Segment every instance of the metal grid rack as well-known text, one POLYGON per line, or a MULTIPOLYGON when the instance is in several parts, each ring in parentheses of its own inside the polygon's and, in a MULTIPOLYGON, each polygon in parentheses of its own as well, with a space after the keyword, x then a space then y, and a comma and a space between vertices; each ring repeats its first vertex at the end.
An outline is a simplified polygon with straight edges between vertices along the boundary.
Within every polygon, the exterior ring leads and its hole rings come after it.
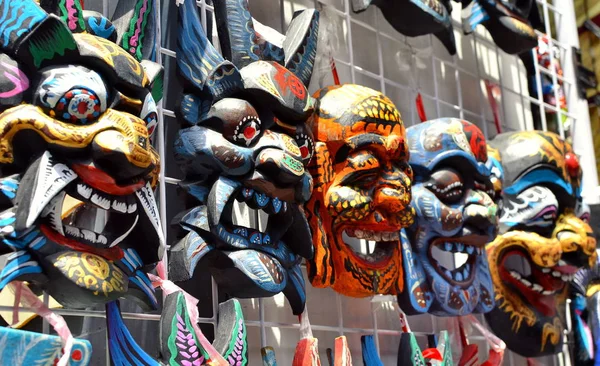
MULTIPOLYGON (((380 90, 391 98, 401 112, 406 127, 419 122, 414 102, 417 91, 421 93, 428 118, 459 117, 477 124, 489 139, 497 133, 484 81, 489 80, 498 86, 500 93, 495 96, 503 131, 533 129, 531 108, 540 108, 543 130, 549 127, 545 112, 553 112, 557 121, 566 120, 566 126, 589 122, 587 109, 571 107, 573 99, 577 99, 572 68, 566 67, 564 77, 535 63, 539 98, 532 98, 528 95, 526 71, 517 57, 504 54, 496 46, 481 25, 473 35, 463 36, 460 26, 460 4, 454 3, 453 18, 458 54, 451 57, 440 43, 431 36, 408 38, 399 34, 389 26, 378 9, 373 7, 361 14, 353 14, 348 0, 278 0, 250 0, 251 12, 258 21, 279 31, 285 30, 294 11, 309 7, 326 8, 324 24, 328 24, 334 59, 342 82, 357 83, 380 90), (542 102, 540 76, 544 74, 549 75, 555 85, 561 80, 569 101, 570 110, 566 111, 542 102), (405 69, 397 58, 412 50, 419 54, 421 68, 405 69)), ((356 364, 361 364, 360 335, 373 333, 384 365, 396 364, 397 349, 401 332, 400 324, 393 302, 383 299, 354 299, 341 296, 329 289, 317 289, 308 285, 307 304, 314 335, 318 338, 322 360, 326 360, 325 349, 333 347, 334 337, 346 335, 356 364)), ((175 119, 174 109, 181 89, 175 72, 177 11, 174 0, 161 1, 160 10, 162 40, 160 45, 161 61, 165 69, 165 96, 159 107, 159 124, 155 143, 162 158, 160 181, 157 194, 163 227, 167 233, 167 242, 172 244, 174 231, 168 227, 170 219, 183 208, 175 187, 181 176, 172 156, 171 147, 179 126, 175 119)), ((282 293, 272 298, 242 300, 249 338, 251 365, 260 365, 260 348, 266 345, 274 347, 280 365, 290 365, 299 336, 297 319, 291 314, 282 293)), ((567 65, 574 42, 562 39, 561 34, 576 32, 572 4, 564 0, 537 0, 551 47, 558 48, 563 67, 567 65)), ((109 365, 107 354, 99 350, 107 348, 103 308, 93 310, 56 310, 77 326, 73 330, 75 335, 90 339, 95 349, 92 365, 109 365)), ((157 350, 159 313, 143 314, 134 305, 123 303, 123 315, 133 335, 150 354, 156 354, 157 350)), ((200 299, 202 328, 209 337, 217 323, 218 292, 214 283, 205 275, 196 285, 184 284, 185 289, 196 288, 193 294, 200 299)), ((409 317, 410 326, 424 344, 424 333, 434 333, 447 328, 447 319, 426 315, 409 317)), ((321 67, 313 78, 309 91, 334 83, 329 69, 321 67)), ((117 0, 104 0, 100 2, 86 1, 86 8, 111 15, 117 0)), ((212 15, 212 8, 203 0, 197 1, 204 27, 212 15)), ((569 364, 561 355, 538 360, 545 365, 560 365, 569 364)), ((525 359, 507 351, 505 365, 525 365, 525 359)), ((485 360, 488 349, 482 336, 473 336, 469 340, 480 345, 480 357, 485 360)), ((569 130, 560 123, 555 123, 557 133, 564 137, 569 137, 569 130)), ((43 332, 49 332, 48 324, 43 324, 43 332)))

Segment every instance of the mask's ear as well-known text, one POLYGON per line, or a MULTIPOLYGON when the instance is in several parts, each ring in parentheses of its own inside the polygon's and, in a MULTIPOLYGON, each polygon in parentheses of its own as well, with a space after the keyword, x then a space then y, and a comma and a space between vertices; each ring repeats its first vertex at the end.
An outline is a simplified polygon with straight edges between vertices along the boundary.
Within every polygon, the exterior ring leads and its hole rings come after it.
POLYGON ((40 5, 47 13, 56 15, 64 22, 72 33, 80 33, 86 30, 86 25, 84 20, 83 11, 80 0, 69 1, 59 0, 41 0, 40 5))
POLYGON ((323 142, 317 142, 315 145, 315 152, 312 160, 308 168, 313 178, 314 186, 312 197, 305 207, 307 211, 307 215, 312 234, 312 241, 314 244, 314 256, 312 260, 307 261, 308 277, 314 287, 325 287, 332 286, 335 281, 335 273, 330 249, 326 229, 332 227, 329 223, 331 219, 329 215, 322 216, 325 211, 323 199, 327 189, 333 178, 333 163, 327 145, 323 142))
POLYGON ((157 2, 154 0, 120 0, 117 5, 112 21, 117 31, 117 44, 132 55, 139 61, 144 60, 156 61, 157 57, 156 42, 159 30, 157 26, 156 11, 157 2))

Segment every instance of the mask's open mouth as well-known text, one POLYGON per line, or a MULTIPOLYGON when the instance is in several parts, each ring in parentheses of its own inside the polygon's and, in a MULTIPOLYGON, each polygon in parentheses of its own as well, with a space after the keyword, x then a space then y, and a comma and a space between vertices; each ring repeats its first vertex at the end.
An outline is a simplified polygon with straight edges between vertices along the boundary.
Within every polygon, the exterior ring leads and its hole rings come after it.
POLYGON ((346 246, 357 260, 367 266, 372 267, 379 267, 387 265, 400 245, 399 240, 399 229, 394 231, 363 229, 358 227, 354 228, 345 227, 342 231, 342 240, 346 246))
POLYGON ((533 263, 528 253, 520 249, 513 249, 505 252, 500 259, 499 273, 503 282, 507 283, 514 288, 519 295, 523 297, 529 303, 547 316, 554 316, 556 313, 556 294, 562 292, 567 284, 572 280, 577 269, 576 267, 570 266, 561 259, 555 267, 541 267, 533 263))
POLYGON ((30 166, 22 178, 16 199, 17 213, 17 230, 25 230, 31 227, 37 222, 48 237, 56 243, 77 250, 93 252, 109 259, 119 259, 114 257, 118 251, 115 247, 129 237, 135 236, 127 246, 132 247, 140 246, 138 252, 144 263, 153 263, 159 260, 162 253, 164 242, 157 207, 150 184, 141 181, 131 186, 115 186, 113 192, 119 192, 124 194, 109 194, 95 186, 93 178, 96 171, 99 177, 107 175, 91 165, 78 165, 72 169, 67 165, 54 159, 49 152, 47 152, 30 166), (87 173, 80 175, 74 171, 87 173))
POLYGON ((56 232, 68 239, 72 239, 84 244, 100 248, 112 248, 124 240, 134 228, 139 219, 137 199, 135 195, 121 196, 112 197, 87 185, 82 182, 68 186, 67 191, 63 191, 53 198, 43 211, 41 216, 47 224, 56 232))
POLYGON ((430 244, 429 255, 430 262, 436 271, 450 283, 456 285, 465 287, 470 285, 474 278, 476 262, 478 256, 482 255, 485 245, 490 237, 483 235, 467 235, 469 236, 454 237, 446 238, 442 237, 434 239, 430 244))
POLYGON ((297 204, 284 201, 277 197, 271 197, 258 189, 243 187, 233 194, 237 202, 246 204, 248 209, 246 215, 234 222, 232 218, 241 216, 234 214, 234 199, 229 199, 226 204, 217 226, 213 231, 221 240, 220 249, 227 250, 236 250, 251 249, 257 251, 259 259, 275 280, 280 283, 283 279, 281 273, 277 270, 278 264, 287 269, 296 265, 296 255, 306 258, 312 258, 313 253, 310 232, 305 216, 297 204), (276 259, 278 263, 273 262, 276 259))

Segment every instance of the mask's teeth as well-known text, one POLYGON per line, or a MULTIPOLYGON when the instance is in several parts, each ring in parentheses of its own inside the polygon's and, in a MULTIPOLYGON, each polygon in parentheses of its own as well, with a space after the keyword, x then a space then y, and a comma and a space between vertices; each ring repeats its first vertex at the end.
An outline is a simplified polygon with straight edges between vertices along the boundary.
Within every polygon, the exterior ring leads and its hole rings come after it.
POLYGON ((48 217, 52 228, 57 232, 64 236, 64 231, 62 221, 62 210, 64 199, 67 194, 63 191, 53 198, 51 201, 46 207, 42 213, 42 217, 48 217))
POLYGON ((152 189, 149 181, 145 186, 135 192, 139 202, 143 208, 146 214, 155 230, 160 242, 160 245, 163 246, 165 241, 160 221, 159 213, 152 189))
POLYGON ((55 160, 47 150, 28 170, 21 182, 21 186, 17 193, 17 199, 19 210, 16 228, 20 230, 31 227, 35 221, 40 215, 49 202, 70 183, 77 178, 77 174, 66 165, 55 160))
POLYGON ((113 247, 120 243, 120 242, 128 236, 135 227, 138 221, 139 217, 139 215, 136 215, 136 217, 132 225, 127 232, 115 239, 110 245, 110 247, 113 247))

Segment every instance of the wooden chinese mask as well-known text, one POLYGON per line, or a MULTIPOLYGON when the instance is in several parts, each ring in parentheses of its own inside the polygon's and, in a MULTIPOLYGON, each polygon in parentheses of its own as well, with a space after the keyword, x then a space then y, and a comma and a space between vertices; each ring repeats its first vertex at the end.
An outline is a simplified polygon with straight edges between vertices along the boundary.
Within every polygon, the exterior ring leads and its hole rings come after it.
POLYGON ((497 227, 497 206, 494 201, 495 194, 492 170, 493 163, 488 159, 485 137, 478 127, 468 122, 451 118, 444 118, 425 122, 407 129, 407 139, 410 151, 410 164, 414 173, 411 204, 416 214, 415 224, 405 230, 402 236, 403 256, 407 284, 399 299, 400 306, 409 314, 428 312, 441 316, 455 316, 490 311, 493 306, 493 290, 485 253, 485 244, 494 239, 497 227))
POLYGON ((180 8, 179 17, 178 70, 186 86, 178 118, 190 127, 181 130, 175 144, 176 159, 186 177, 181 185, 200 205, 178 216, 179 223, 188 233, 172 250, 170 265, 172 278, 178 280, 189 279, 200 262, 209 268, 221 290, 234 297, 268 297, 283 291, 296 315, 301 313, 305 303, 305 286, 300 267, 302 258, 311 258, 313 254, 308 223, 300 205, 308 199, 312 191, 312 177, 304 170, 313 155, 314 143, 305 122, 313 110, 313 100, 306 88, 311 76, 318 31, 318 12, 308 9, 294 18, 281 48, 263 40, 259 41, 254 31, 246 1, 215 0, 216 21, 225 26, 219 27, 221 47, 228 61, 218 54, 203 34, 195 3, 187 0, 180 8), (264 230, 233 224, 232 209, 236 200, 269 217, 264 230))
POLYGON ((155 52, 155 40, 151 30, 154 24, 152 6, 145 0, 143 11, 130 11, 131 2, 119 2, 113 24, 98 13, 83 11, 79 1, 42 0, 39 5, 32 0, 2 0, 0 13, 8 16, 0 17, 0 63, 4 71, 0 76, 0 166, 2 172, 0 197, 2 248, 14 251, 0 276, 0 288, 14 280, 25 280, 46 290, 63 305, 82 308, 132 295, 150 308, 157 306, 153 289, 142 267, 156 263, 164 252, 162 232, 152 188, 158 178, 159 158, 150 141, 157 119, 155 101, 162 97, 162 67, 148 60, 155 52))
POLYGON ((399 238, 399 230, 412 223, 413 212, 409 205, 412 172, 407 162, 408 150, 405 141, 405 130, 399 113, 389 99, 377 91, 358 85, 347 84, 320 89, 314 96, 320 104, 312 120, 311 127, 316 140, 315 153, 311 167, 315 188, 311 199, 305 206, 312 232, 315 255, 308 265, 308 273, 312 285, 318 287, 331 287, 336 291, 347 296, 362 297, 378 294, 395 294, 403 288, 403 279, 399 238), (376 242, 374 250, 369 254, 360 253, 350 242, 356 239, 364 239, 376 242))
POLYGON ((386 0, 351 0, 352 10, 358 13, 366 10, 370 5, 374 5, 380 8, 382 14, 392 27, 402 34, 410 37, 414 37, 431 34, 435 35, 443 44, 452 56, 456 53, 455 37, 453 32, 451 15, 452 7, 450 0, 410 0, 406 1, 386 0))
POLYGON ((535 0, 524 0, 520 1, 502 0, 464 0, 462 3, 462 27, 465 34, 472 33, 477 25, 482 24, 488 30, 494 41, 503 51, 509 54, 518 54, 534 48, 537 44, 537 36, 534 29, 538 29, 543 25, 535 0))
POLYGON ((526 357, 536 357, 561 352, 564 326, 564 309, 569 288, 569 282, 578 269, 592 266, 596 261, 596 241, 589 225, 578 216, 586 216, 579 212, 577 203, 580 197, 581 169, 570 145, 553 132, 523 131, 499 135, 488 143, 499 151, 504 175, 503 210, 500 220, 500 234, 487 247, 487 255, 495 291, 496 307, 485 316, 492 330, 505 341, 508 348, 526 357))

